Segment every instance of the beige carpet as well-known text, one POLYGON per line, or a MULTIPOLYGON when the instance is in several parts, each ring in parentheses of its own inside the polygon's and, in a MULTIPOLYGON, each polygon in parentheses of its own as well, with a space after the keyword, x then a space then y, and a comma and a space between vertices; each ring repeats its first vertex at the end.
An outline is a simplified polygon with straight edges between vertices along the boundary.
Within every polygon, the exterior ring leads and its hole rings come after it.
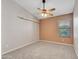
POLYGON ((2 56, 2 59, 77 59, 77 57, 74 51, 73 47, 64 45, 59 45, 51 43, 45 42, 40 41, 40 42, 35 43, 28 46, 26 46, 22 48, 12 52, 6 54, 2 56))

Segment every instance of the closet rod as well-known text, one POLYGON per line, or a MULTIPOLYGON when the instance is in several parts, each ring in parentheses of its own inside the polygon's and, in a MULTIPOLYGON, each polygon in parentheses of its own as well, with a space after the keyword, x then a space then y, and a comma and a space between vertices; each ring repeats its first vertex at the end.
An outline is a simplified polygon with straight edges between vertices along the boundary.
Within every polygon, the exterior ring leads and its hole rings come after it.
POLYGON ((36 23, 38 23, 38 24, 40 23, 32 20, 26 19, 20 16, 18 16, 18 18, 29 21, 36 23))

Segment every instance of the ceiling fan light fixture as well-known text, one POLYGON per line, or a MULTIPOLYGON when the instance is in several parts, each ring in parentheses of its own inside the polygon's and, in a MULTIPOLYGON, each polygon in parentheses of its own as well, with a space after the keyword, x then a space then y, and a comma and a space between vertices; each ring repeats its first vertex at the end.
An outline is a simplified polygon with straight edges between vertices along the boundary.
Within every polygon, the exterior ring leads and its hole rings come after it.
POLYGON ((49 15, 45 13, 40 14, 44 17, 47 17, 49 15))
POLYGON ((40 15, 41 13, 41 16, 46 17, 54 16, 53 15, 51 12, 55 10, 55 8, 50 9, 46 9, 45 6, 46 0, 42 0, 43 6, 43 8, 39 8, 37 9, 41 11, 40 15))

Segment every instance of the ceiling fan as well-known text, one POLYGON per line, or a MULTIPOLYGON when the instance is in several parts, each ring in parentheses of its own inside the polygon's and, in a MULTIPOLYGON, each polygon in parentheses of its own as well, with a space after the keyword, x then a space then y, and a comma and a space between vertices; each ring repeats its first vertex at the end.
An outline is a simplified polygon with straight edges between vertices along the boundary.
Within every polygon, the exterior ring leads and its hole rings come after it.
POLYGON ((55 9, 55 8, 50 9, 46 9, 45 5, 46 1, 47 0, 42 0, 43 6, 42 10, 41 8, 37 8, 41 13, 41 15, 45 17, 49 16, 53 16, 52 11, 56 10, 55 9))

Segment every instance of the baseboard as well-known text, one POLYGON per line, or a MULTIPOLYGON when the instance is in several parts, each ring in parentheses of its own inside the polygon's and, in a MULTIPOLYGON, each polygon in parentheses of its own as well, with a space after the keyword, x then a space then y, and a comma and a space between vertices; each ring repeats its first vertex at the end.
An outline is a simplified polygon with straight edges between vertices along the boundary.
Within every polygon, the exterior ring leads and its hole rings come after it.
POLYGON ((57 44, 63 45, 72 46, 74 45, 71 44, 62 43, 50 41, 44 40, 38 40, 41 41, 52 43, 57 44))
POLYGON ((1 55, 3 55, 16 50, 21 48, 25 46, 27 46, 36 42, 39 42, 37 41, 30 41, 32 42, 28 42, 28 43, 15 48, 9 50, 2 53, 1 55))

